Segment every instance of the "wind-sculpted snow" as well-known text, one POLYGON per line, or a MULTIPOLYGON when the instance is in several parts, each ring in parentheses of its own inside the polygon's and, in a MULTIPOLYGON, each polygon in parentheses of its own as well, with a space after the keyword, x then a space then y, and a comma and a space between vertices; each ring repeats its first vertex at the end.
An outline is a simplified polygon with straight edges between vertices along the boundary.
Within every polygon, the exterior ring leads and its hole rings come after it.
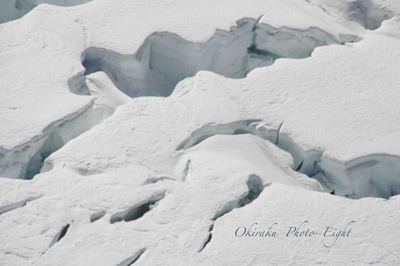
MULTIPOLYGON (((203 70, 211 71, 229 78, 244 78, 252 69, 272 65, 277 58, 308 58, 316 47, 333 44, 342 44, 359 40, 355 35, 341 35, 339 39, 329 33, 315 27, 304 30, 284 27, 276 28, 266 24, 259 23, 259 19, 244 18, 237 21, 235 26, 231 27, 230 31, 216 30, 215 34, 205 43, 196 43, 188 41, 173 33, 167 32, 156 32, 149 36, 134 55, 124 55, 102 48, 93 47, 86 50, 83 55, 83 65, 86 70, 84 74, 89 75, 98 71, 104 71, 119 90, 131 97, 146 96, 170 96, 178 82, 188 77, 194 76, 198 71, 203 70)), ((72 78, 69 83, 71 91, 78 94, 89 94, 89 90, 84 82, 85 78, 80 75, 72 78)))
POLYGON ((219 135, 253 134, 269 141, 292 155, 293 159, 293 169, 319 181, 326 190, 332 194, 357 199, 365 197, 377 197, 388 198, 400 194, 400 157, 388 154, 373 154, 364 156, 345 162, 340 162, 324 156, 323 151, 318 149, 312 150, 303 150, 300 146, 293 142, 289 136, 280 132, 281 126, 276 129, 265 127, 261 120, 247 120, 245 121, 239 121, 226 124, 213 124, 207 125, 196 130, 186 139, 182 143, 178 145, 177 150, 184 150, 189 148, 212 136, 219 135))
POLYGON ((92 1, 90 0, 4 0, 0 2, 0 24, 12 20, 17 19, 23 16, 29 12, 34 8, 39 5, 43 3, 61 6, 73 6, 82 4, 92 1))

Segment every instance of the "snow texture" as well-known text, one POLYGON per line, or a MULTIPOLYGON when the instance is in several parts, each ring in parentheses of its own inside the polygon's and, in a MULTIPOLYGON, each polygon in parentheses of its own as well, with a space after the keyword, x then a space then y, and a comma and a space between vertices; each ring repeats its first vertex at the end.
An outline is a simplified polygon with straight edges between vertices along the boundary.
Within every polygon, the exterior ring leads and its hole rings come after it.
POLYGON ((83 4, 88 2, 92 0, 8 0, 0 2, 0 24, 8 21, 17 19, 21 17, 29 12, 34 8, 39 5, 44 3, 49 4, 61 6, 71 6, 83 4))
POLYGON ((0 265, 294 265, 400 265, 400 140, 400 78, 400 3, 396 0, 254 0, 250 3, 242 0, 197 1, 177 0, 127 0, 63 1, 12 0, 0 2, 0 174, 0 265), (311 237, 286 236, 286 230, 295 227, 323 232, 326 228, 351 229, 349 236, 311 237), (266 230, 272 226, 279 231, 279 237, 265 237, 266 230))

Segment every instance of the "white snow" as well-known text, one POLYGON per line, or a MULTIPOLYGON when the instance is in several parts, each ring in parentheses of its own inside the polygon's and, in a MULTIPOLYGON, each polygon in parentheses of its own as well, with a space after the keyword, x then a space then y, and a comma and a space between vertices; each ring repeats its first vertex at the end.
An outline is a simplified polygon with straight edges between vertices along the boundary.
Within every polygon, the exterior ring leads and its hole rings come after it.
POLYGON ((239 0, 199 1, 175 0, 107 0, 83 1, 41 1, 26 0, 0 2, 0 30, 0 265, 336 265, 399 265, 400 199, 400 77, 400 4, 395 0, 255 0, 248 2, 239 0), (272 225, 278 237, 237 236, 238 228, 262 232, 272 225), (314 237, 299 237, 287 232, 289 227, 300 226, 320 232, 314 237), (323 237, 326 227, 351 230, 347 237, 323 237))
POLYGON ((61 6, 72 6, 86 3, 92 0, 8 0, 0 2, 0 24, 12 20, 17 19, 23 16, 37 6, 44 3, 49 4, 61 6))

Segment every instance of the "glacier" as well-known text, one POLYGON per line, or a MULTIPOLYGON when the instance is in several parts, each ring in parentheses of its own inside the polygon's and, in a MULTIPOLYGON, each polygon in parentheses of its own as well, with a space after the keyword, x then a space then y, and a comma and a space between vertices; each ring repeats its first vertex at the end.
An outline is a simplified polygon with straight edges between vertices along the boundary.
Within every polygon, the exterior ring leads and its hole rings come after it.
POLYGON ((400 143, 398 139, 400 106, 399 98, 400 6, 397 0, 254 0, 250 3, 241 0, 197 1, 178 0, 130 1, 123 0, 61 1, 13 0, 0 3, 0 181, 0 265, 350 265, 399 265, 400 143), (247 230, 241 237, 235 234, 239 228, 247 230), (312 237, 303 237, 307 231, 318 232, 312 237), (298 233, 290 235, 287 229, 295 227, 298 233))

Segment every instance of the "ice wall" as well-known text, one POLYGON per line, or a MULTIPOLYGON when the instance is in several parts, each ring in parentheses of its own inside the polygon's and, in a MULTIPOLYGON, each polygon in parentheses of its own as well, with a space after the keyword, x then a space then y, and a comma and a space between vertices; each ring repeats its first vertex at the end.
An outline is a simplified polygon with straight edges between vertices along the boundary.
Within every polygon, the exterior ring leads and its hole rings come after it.
POLYGON ((304 58, 309 57, 314 49, 319 46, 357 41, 359 38, 355 36, 344 36, 336 37, 318 28, 311 28, 303 30, 283 27, 277 28, 261 23, 257 20, 249 18, 242 18, 229 31, 217 30, 209 40, 203 43, 196 43, 188 41, 175 34, 167 32, 157 32, 150 35, 136 53, 132 55, 123 55, 106 49, 93 47, 88 49, 84 52, 82 65, 86 68, 86 72, 71 79, 70 86, 71 91, 77 94, 89 94, 83 75, 89 75, 95 72, 104 71, 119 90, 131 97, 148 96, 167 96, 171 94, 178 82, 188 77, 194 76, 198 71, 203 70, 211 71, 229 78, 243 78, 253 69, 270 65, 278 58, 304 58))

